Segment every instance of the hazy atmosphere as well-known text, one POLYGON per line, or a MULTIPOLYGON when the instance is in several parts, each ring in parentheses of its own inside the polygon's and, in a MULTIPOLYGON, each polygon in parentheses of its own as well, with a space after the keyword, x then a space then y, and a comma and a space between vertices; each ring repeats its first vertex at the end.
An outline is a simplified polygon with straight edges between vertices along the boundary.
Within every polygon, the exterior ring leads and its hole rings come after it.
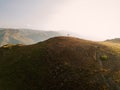
POLYGON ((107 39, 120 37, 120 1, 118 0, 0 0, 0 27, 3 28, 26 28, 44 30, 63 30, 73 32, 78 34, 86 39, 97 40, 103 40, 107 39))
POLYGON ((0 0, 0 90, 120 90, 120 0, 0 0))

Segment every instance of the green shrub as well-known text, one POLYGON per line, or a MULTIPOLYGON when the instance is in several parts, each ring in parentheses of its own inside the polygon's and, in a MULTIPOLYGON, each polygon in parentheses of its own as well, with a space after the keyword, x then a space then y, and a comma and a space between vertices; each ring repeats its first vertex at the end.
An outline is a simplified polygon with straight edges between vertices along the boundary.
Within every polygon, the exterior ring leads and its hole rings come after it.
POLYGON ((107 55, 103 55, 99 58, 102 60, 108 60, 108 56, 107 55))

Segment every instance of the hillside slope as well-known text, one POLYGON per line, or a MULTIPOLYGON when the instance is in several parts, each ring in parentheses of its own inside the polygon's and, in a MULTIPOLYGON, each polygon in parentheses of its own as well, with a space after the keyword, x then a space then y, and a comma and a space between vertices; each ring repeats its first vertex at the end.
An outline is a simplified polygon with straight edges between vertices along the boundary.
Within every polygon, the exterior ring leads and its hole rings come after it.
POLYGON ((98 43, 80 39, 71 37, 55 37, 39 43, 32 45, 24 46, 20 46, 14 45, 16 46, 1 47, 0 50, 0 90, 120 90, 120 59, 119 61, 120 56, 115 54, 112 50, 108 48, 108 47, 98 43))
POLYGON ((120 43, 120 38, 115 38, 113 39, 109 39, 104 42, 107 42, 116 43, 120 43))
POLYGON ((118 54, 120 54, 120 38, 116 38, 112 39, 109 39, 105 41, 101 42, 100 43, 108 47, 114 51, 118 54))
POLYGON ((26 45, 35 43, 46 40, 47 39, 53 37, 62 35, 58 32, 52 31, 40 31, 36 30, 22 29, 0 29, 0 46, 7 44, 25 44, 26 45))

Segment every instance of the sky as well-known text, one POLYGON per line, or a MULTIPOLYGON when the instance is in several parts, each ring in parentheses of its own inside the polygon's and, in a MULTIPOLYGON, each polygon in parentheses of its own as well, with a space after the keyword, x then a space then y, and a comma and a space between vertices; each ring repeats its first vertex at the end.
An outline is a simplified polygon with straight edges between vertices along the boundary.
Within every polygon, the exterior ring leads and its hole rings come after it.
POLYGON ((3 28, 26 28, 42 30, 66 31, 75 33, 81 36, 81 38, 83 38, 91 40, 98 40, 96 41, 114 38, 120 38, 120 0, 0 0, 0 27, 3 28))

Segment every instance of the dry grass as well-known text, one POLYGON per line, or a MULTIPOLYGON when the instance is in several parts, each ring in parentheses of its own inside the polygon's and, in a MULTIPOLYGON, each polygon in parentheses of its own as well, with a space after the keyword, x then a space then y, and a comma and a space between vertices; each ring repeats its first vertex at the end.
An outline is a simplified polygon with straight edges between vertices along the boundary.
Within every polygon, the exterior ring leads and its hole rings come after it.
POLYGON ((120 44, 118 43, 106 42, 101 42, 101 44, 105 45, 114 51, 118 54, 120 54, 120 44))

